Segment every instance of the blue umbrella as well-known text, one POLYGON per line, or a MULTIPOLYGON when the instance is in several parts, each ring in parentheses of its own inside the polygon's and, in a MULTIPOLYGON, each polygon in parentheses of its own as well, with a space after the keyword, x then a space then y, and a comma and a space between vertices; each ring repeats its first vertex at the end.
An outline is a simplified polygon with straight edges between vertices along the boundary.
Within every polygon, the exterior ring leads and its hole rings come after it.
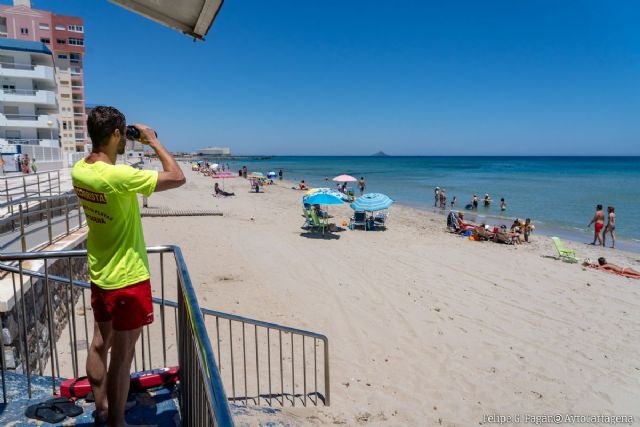
POLYGON ((383 194, 377 193, 368 193, 358 198, 350 205, 353 210, 358 211, 373 212, 382 210, 387 209, 395 202, 387 196, 383 194))
POLYGON ((352 199, 347 195, 330 188, 312 188, 306 192, 304 197, 306 197, 310 196, 314 194, 322 193, 326 194, 330 194, 336 197, 340 198, 345 201, 349 201, 352 199))
POLYGON ((344 203, 341 198, 329 193, 319 192, 303 198, 303 203, 311 205, 336 205, 344 203))

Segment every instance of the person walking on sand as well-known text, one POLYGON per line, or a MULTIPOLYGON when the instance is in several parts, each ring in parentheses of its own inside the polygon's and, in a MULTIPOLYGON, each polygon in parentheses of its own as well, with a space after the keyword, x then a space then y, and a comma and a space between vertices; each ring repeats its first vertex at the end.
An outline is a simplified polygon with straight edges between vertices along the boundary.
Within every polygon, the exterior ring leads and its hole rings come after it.
POLYGON ((126 427, 124 416, 130 383, 130 372, 136 344, 143 326, 153 323, 153 310, 149 267, 138 203, 137 192, 149 197, 154 192, 164 191, 182 186, 186 181, 181 169, 168 151, 161 145, 152 129, 142 124, 134 125, 140 133, 140 142, 152 148, 162 164, 163 172, 136 169, 125 164, 116 164, 117 156, 125 153, 126 120, 124 115, 114 107, 98 106, 88 115, 87 126, 92 145, 92 152, 74 165, 71 176, 74 189, 84 209, 89 229, 87 240, 88 267, 91 284, 91 304, 95 323, 92 341, 87 353, 86 370, 95 400, 95 424, 105 423, 110 427, 126 427))
POLYGON ((437 207, 440 202, 440 189, 439 187, 435 187, 434 194, 435 201, 434 203, 434 207, 437 207))
POLYGON ((604 225, 604 216, 603 207, 600 203, 596 207, 596 211, 592 220, 588 225, 589 228, 594 223, 594 239, 591 245, 595 245, 597 240, 599 245, 603 245, 603 240, 600 233, 604 225))
POLYGON ((608 232, 611 236, 612 240, 612 244, 611 248, 615 248, 615 208, 612 206, 608 206, 608 221, 604 229, 602 237, 602 246, 605 247, 605 240, 608 232))
POLYGON ((360 192, 361 197, 364 193, 366 187, 366 183, 364 179, 364 177, 361 177, 358 183, 358 185, 360 192))

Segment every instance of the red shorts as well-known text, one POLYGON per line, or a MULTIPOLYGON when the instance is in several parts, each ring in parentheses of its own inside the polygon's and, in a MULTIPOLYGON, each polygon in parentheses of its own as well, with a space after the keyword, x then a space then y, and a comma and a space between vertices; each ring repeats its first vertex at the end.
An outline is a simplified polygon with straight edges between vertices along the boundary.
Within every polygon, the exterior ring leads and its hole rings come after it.
POLYGON ((604 225, 603 223, 595 223, 595 232, 599 234, 602 229, 604 225))
POLYGON ((118 289, 112 290, 106 290, 99 287, 91 282, 91 304, 96 322, 104 322, 111 321, 113 329, 119 331, 126 331, 135 329, 153 323, 153 315, 152 298, 150 280, 147 280, 118 289))

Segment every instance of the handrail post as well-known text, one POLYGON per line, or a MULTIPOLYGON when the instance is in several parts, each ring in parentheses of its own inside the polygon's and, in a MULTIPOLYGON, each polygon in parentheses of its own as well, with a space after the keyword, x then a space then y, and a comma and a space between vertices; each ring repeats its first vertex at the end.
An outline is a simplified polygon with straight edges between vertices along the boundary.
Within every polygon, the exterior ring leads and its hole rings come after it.
POLYGON ((82 224, 81 209, 81 205, 79 199, 80 198, 77 198, 78 208, 78 220, 79 224, 78 229, 82 228, 82 224))
POLYGON ((41 195, 40 181, 39 174, 36 173, 37 181, 37 192, 39 198, 41 195))
POLYGON ((58 169, 57 172, 57 192, 60 193, 61 191, 60 175, 60 171, 58 169))
POLYGON ((26 240, 24 230, 24 222, 22 205, 19 205, 19 214, 20 230, 21 242, 22 252, 26 252, 26 240))
POLYGON ((50 198, 46 203, 47 205, 47 224, 48 232, 49 244, 52 244, 53 239, 52 238, 53 234, 52 233, 52 223, 51 219, 52 211, 52 206, 51 208, 52 202, 50 198))
POLYGON ((51 176, 51 172, 49 171, 48 173, 47 171, 48 177, 49 195, 52 196, 52 189, 51 176))
POLYGON ((70 233, 69 213, 69 209, 68 198, 66 195, 64 199, 65 201, 65 214, 66 232, 67 237, 70 233))

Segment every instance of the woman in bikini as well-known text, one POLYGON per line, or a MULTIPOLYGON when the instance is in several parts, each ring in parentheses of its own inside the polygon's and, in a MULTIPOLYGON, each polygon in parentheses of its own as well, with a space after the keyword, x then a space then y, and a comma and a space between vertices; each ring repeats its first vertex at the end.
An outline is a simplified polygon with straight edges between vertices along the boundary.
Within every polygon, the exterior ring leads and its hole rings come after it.
POLYGON ((598 260, 598 264, 590 264, 586 261, 585 265, 590 266, 597 269, 611 272, 623 275, 627 277, 633 278, 640 279, 640 271, 637 271, 629 267, 623 268, 619 266, 614 264, 608 263, 604 257, 600 257, 598 260))
POLYGON ((615 208, 612 206, 608 206, 608 221, 603 233, 602 238, 602 245, 604 248, 607 233, 610 233, 612 240, 612 244, 611 248, 614 248, 615 244, 615 233, 614 235, 615 227, 615 208))

